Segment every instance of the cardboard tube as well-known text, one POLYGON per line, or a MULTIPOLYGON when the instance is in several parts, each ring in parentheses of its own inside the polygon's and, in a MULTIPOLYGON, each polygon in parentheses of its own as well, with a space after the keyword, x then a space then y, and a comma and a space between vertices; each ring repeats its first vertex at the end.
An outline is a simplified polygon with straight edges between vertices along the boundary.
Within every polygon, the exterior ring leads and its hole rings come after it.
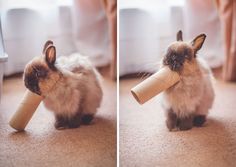
POLYGON ((20 131, 24 130, 26 126, 30 120, 34 113, 41 101, 42 101, 43 97, 40 96, 31 92, 32 91, 27 90, 25 93, 25 94, 22 101, 19 105, 17 110, 14 114, 9 122, 9 125, 13 128, 19 131, 20 131))
POLYGON ((133 88, 132 87, 131 92, 134 97, 138 102, 138 103, 143 104, 147 101, 161 92, 167 89, 172 86, 180 80, 180 77, 178 73, 170 70, 167 66, 160 69, 160 70, 145 80, 133 88))

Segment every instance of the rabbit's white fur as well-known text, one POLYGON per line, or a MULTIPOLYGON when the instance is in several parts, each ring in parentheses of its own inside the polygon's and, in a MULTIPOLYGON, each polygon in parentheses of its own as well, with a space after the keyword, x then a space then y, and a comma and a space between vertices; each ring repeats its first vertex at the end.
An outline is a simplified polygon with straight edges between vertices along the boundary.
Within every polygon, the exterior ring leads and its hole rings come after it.
POLYGON ((60 77, 55 86, 51 90, 44 94, 45 98, 43 101, 46 107, 51 110, 57 114, 66 116, 70 117, 78 112, 82 112, 84 114, 96 114, 97 109, 100 105, 102 98, 102 92, 100 84, 100 76, 96 70, 91 64, 87 58, 76 53, 71 55, 68 57, 59 57, 55 65, 57 69, 61 72, 60 77))
POLYGON ((180 82, 164 92, 164 105, 166 109, 172 108, 173 112, 176 113, 177 117, 182 118, 187 117, 192 114, 199 115, 207 115, 209 110, 212 106, 214 98, 214 91, 212 82, 213 78, 211 71, 203 59, 196 57, 194 61, 184 63, 183 71, 181 73, 180 78, 180 82))
POLYGON ((100 76, 99 74, 86 57, 76 53, 71 55, 67 57, 60 57, 57 59, 55 46, 53 45, 53 41, 48 40, 45 44, 43 50, 43 55, 39 57, 36 57, 26 65, 23 76, 25 85, 28 89, 35 93, 44 97, 43 101, 46 107, 50 110, 54 112, 56 121, 54 125, 57 129, 70 128, 76 128, 80 126, 80 124, 89 124, 94 117, 94 115, 99 107, 102 100, 102 94, 103 96, 100 80, 100 76))

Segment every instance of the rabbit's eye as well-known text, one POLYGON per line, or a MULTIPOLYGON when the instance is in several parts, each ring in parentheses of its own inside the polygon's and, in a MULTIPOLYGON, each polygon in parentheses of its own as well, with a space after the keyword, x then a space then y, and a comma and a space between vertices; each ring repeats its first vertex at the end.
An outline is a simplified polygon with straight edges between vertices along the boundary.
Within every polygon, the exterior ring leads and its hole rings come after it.
POLYGON ((36 72, 35 74, 38 79, 40 76, 40 72, 36 71, 36 72))
POLYGON ((48 70, 44 68, 41 66, 36 66, 34 67, 33 68, 35 77, 39 78, 43 78, 47 77, 48 70))
POLYGON ((36 71, 35 75, 36 75, 37 78, 42 78, 46 76, 46 74, 42 71, 36 71))

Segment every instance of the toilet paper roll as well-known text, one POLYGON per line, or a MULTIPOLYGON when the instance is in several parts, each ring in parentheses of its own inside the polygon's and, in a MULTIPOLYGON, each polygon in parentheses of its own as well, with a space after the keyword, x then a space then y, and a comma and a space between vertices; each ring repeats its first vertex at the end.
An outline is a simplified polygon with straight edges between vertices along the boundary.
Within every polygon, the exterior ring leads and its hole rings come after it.
POLYGON ((178 73, 170 70, 169 67, 166 66, 162 68, 157 72, 139 84, 133 88, 132 87, 131 92, 134 97, 138 102, 138 103, 143 104, 153 97, 157 95, 161 92, 167 89, 172 86, 180 80, 180 77, 178 73))
POLYGON ((30 120, 40 103, 43 99, 44 98, 36 94, 31 92, 32 91, 27 90, 21 102, 18 107, 16 112, 14 114, 9 122, 9 125, 13 128, 19 131, 20 131, 24 130, 26 126, 30 120))

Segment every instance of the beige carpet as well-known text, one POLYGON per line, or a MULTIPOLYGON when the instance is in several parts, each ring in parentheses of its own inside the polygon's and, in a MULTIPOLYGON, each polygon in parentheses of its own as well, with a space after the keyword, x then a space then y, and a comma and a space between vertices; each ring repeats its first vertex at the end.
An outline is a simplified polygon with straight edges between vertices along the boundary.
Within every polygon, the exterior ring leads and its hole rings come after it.
POLYGON ((120 162, 120 166, 125 167, 197 167, 236 167, 236 84, 224 83, 220 81, 216 81, 216 97, 213 109, 212 109, 205 127, 199 128, 194 128, 190 131, 174 132, 169 132, 166 127, 164 113, 162 110, 160 102, 160 96, 158 96, 141 106, 131 96, 129 89, 141 81, 138 79, 125 79, 120 81, 120 162))
POLYGON ((74 167, 82 166, 80 167, 112 167, 116 166, 116 83, 105 78, 104 83, 104 98, 103 103, 92 125, 82 126, 78 129, 57 131, 53 126, 54 120, 53 114, 46 110, 42 104, 41 104, 28 125, 24 133, 16 133, 12 128, 8 126, 8 121, 10 117, 15 111, 17 106, 23 95, 25 90, 22 81, 20 77, 5 79, 3 86, 3 94, 0 107, 0 167, 74 167))

